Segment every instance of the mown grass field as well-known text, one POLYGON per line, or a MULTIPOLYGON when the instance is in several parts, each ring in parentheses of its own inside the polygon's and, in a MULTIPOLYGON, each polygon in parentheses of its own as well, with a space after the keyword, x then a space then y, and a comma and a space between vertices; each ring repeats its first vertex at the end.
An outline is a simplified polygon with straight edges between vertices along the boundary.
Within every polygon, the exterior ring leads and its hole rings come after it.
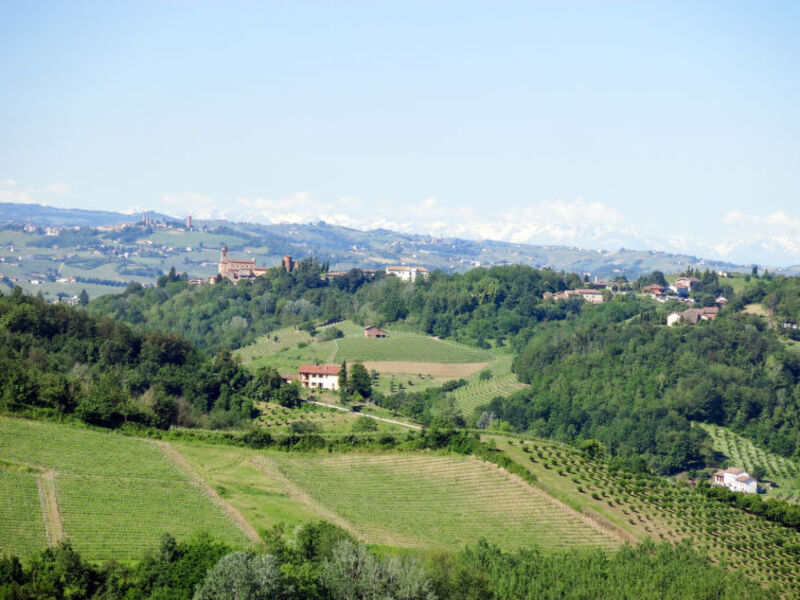
POLYGON ((708 424, 697 424, 710 434, 714 450, 721 453, 730 459, 730 466, 741 467, 752 475, 758 466, 766 473, 766 480, 777 484, 776 488, 767 490, 767 495, 792 502, 800 502, 800 465, 789 459, 757 447, 748 439, 733 432, 726 428, 708 424))
POLYGON ((537 544, 547 550, 585 546, 616 547, 618 539, 584 521, 571 510, 534 491, 525 484, 512 480, 503 472, 472 458, 426 454, 397 455, 393 454, 366 455, 355 454, 315 456, 272 455, 271 459, 285 476, 317 502, 351 524, 362 538, 372 543, 393 546, 455 548, 485 538, 508 549, 537 544))
MULTIPOLYGON (((151 441, 123 437, 119 434, 95 431, 56 424, 0 418, 0 461, 55 472, 55 488, 64 534, 89 559, 138 559, 144 550, 156 546, 161 535, 167 531, 182 539, 204 531, 237 547, 245 547, 249 542, 242 532, 198 486, 151 441)), ((36 474, 17 474, 2 468, 0 474, 13 485, 0 487, 0 506, 15 505, 28 516, 19 521, 26 523, 21 534, 0 525, 0 549, 41 547, 43 538, 43 513, 36 484, 36 474), (35 527, 31 516, 35 509, 40 517, 35 527)))

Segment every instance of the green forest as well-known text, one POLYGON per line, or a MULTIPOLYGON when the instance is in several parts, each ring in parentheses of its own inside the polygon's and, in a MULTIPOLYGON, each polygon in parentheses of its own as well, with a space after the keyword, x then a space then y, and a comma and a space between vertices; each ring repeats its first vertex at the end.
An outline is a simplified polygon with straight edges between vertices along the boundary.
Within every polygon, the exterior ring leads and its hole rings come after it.
POLYGON ((221 600, 366 600, 386 597, 398 600, 484 600, 622 598, 663 599, 745 599, 778 598, 777 592, 758 585, 693 551, 686 543, 677 546, 647 542, 634 547, 627 546, 611 556, 600 550, 547 554, 535 549, 506 553, 484 541, 454 554, 431 554, 419 557, 376 554, 333 525, 323 522, 310 522, 286 537, 280 526, 266 536, 266 553, 236 551, 205 536, 180 543, 166 533, 159 547, 146 554, 134 567, 112 562, 96 565, 86 561, 67 542, 41 552, 25 564, 16 556, 0 556, 0 599, 19 600, 46 598, 80 600, 120 599, 221 600))
POLYGON ((165 428, 171 425, 216 427, 236 424, 253 416, 253 402, 280 386, 280 379, 268 372, 251 374, 235 362, 229 352, 221 351, 210 359, 177 334, 138 329, 109 319, 92 317, 80 309, 58 304, 49 304, 38 298, 25 295, 18 288, 8 296, 0 297, 0 410, 31 416, 63 418, 72 415, 89 424, 115 428, 126 423, 165 428))

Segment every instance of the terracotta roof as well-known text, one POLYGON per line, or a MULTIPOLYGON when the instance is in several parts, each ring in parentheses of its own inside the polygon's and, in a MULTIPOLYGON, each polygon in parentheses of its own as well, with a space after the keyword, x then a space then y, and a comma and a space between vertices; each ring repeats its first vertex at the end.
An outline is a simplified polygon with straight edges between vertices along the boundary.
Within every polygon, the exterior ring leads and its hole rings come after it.
POLYGON ((301 365, 298 370, 298 374, 321 375, 338 375, 340 370, 340 365, 301 365))
POLYGON ((741 475, 736 478, 736 481, 743 482, 747 482, 753 480, 753 478, 747 475, 741 475))
POLYGON ((384 331, 375 326, 369 326, 364 328, 365 331, 375 330, 381 332, 383 332, 384 331))
POLYGON ((597 294, 602 295, 602 290, 590 289, 577 289, 573 292, 580 294, 597 294))
POLYGON ((729 467, 723 472, 736 475, 740 475, 740 474, 745 472, 744 469, 733 467, 729 467))
POLYGON ((714 474, 715 477, 723 477, 725 472, 721 470, 717 470, 714 474))

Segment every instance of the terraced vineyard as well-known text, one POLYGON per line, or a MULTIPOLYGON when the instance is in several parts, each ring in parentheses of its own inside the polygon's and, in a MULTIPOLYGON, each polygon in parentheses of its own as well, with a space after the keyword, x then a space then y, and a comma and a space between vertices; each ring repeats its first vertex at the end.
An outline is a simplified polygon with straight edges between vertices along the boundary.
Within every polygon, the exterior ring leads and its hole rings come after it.
POLYGON ((395 336, 391 335, 384 339, 369 339, 361 337, 348 337, 337 340, 338 349, 334 358, 334 362, 349 361, 368 361, 372 362, 389 361, 405 361, 443 363, 470 363, 490 361, 493 357, 490 353, 463 345, 420 335, 403 335, 395 336))
POLYGON ((241 359, 243 363, 247 363, 270 356, 289 349, 296 348, 299 343, 306 342, 311 342, 312 339, 308 332, 299 330, 294 328, 283 328, 260 338, 254 343, 247 346, 236 351, 235 355, 241 359))
POLYGON ((507 440, 497 444, 503 448, 512 448, 511 455, 535 473, 546 471, 554 474, 590 503, 600 503, 625 516, 630 526, 662 539, 672 540, 689 539, 694 547, 707 552, 713 558, 741 570, 746 575, 766 584, 777 585, 787 597, 798 597, 800 591, 800 532, 765 520, 706 497, 690 486, 677 484, 668 479, 610 471, 605 464, 589 461, 568 447, 547 442, 529 441, 509 445, 507 440))
POLYGON ((582 546, 616 547, 620 542, 570 509, 491 466, 472 458, 426 454, 406 455, 376 455, 348 454, 329 456, 303 456, 271 455, 273 461, 284 475, 317 502, 352 524, 359 536, 371 543, 388 545, 457 548, 483 537, 508 549, 537 544, 546 549, 568 548, 582 546))
POLYGON ((476 376, 472 376, 467 385, 457 389, 453 393, 457 406, 462 410, 463 414, 469 416, 479 406, 488 403, 496 397, 501 396, 505 397, 528 386, 519 382, 516 376, 511 371, 511 363, 514 358, 510 355, 504 355, 491 364, 488 368, 492 373, 492 378, 488 380, 481 380, 476 376))
MULTIPOLYGON (((210 498, 152 442, 124 437, 118 434, 94 431, 55 424, 0 418, 0 461, 55 471, 55 487, 64 533, 84 555, 91 559, 132 559, 140 557, 143 549, 155 547, 163 532, 168 531, 180 539, 204 531, 235 546, 243 547, 248 544, 247 538, 210 498)), ((0 506, 11 506, 22 513, 20 531, 9 531, 8 525, 0 525, 0 551, 8 547, 35 548, 43 546, 43 512, 34 475, 0 469, 0 477, 12 484, 0 486, 0 506), (10 543, 8 536, 16 533, 16 539, 10 543)))
POLYGON ((47 542, 41 503, 39 499, 37 473, 2 467, 0 464, 0 554, 7 552, 22 556, 26 556, 45 546, 47 542))
POLYGON ((796 502, 800 501, 800 489, 798 489, 798 477, 800 473, 800 465, 789 459, 756 447, 750 440, 735 433, 726 428, 708 424, 698 424, 711 435, 713 448, 730 458, 731 465, 743 468, 751 474, 759 466, 766 475, 766 479, 777 484, 777 488, 768 492, 769 495, 789 501, 796 502))

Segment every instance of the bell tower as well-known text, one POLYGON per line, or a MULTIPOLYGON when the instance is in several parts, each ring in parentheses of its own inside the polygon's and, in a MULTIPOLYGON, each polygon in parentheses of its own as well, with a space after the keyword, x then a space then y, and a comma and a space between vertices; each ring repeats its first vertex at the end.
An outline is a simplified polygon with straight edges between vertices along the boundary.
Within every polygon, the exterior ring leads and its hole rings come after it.
POLYGON ((228 247, 224 243, 221 249, 221 254, 220 261, 218 265, 218 273, 222 274, 224 275, 227 269, 228 257, 228 247))

